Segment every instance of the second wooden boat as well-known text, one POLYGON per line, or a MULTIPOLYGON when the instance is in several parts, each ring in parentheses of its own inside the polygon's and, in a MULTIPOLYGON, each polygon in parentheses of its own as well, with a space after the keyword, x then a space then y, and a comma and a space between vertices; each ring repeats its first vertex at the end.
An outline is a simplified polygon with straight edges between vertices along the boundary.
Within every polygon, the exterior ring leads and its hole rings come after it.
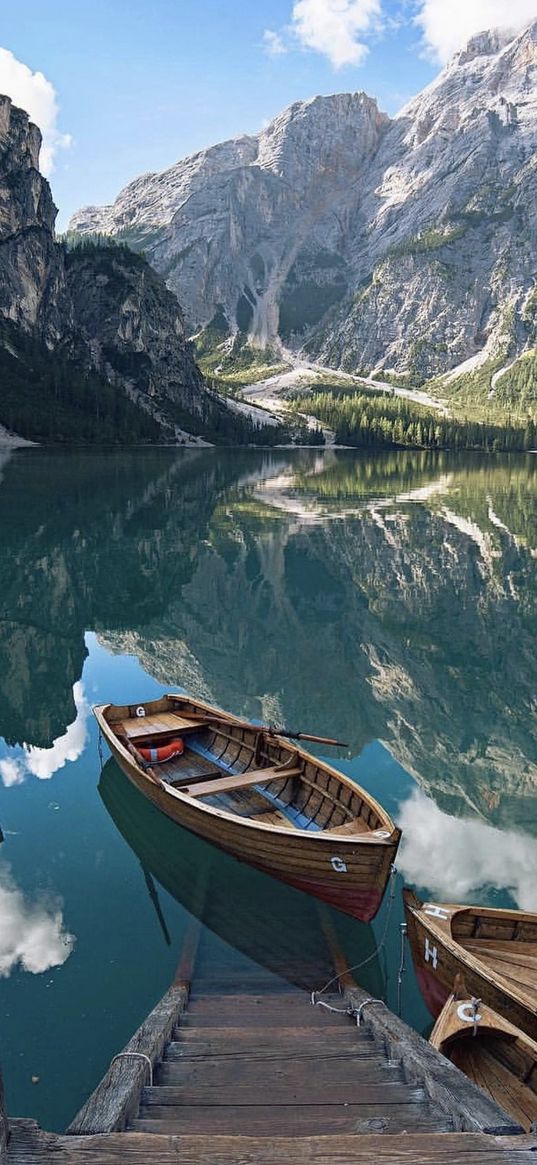
POLYGON ((537 1041, 537 915, 528 912, 430 902, 422 903, 411 890, 403 890, 409 937, 416 974, 427 1007, 433 1016, 438 1016, 452 992, 458 976, 462 976, 466 990, 537 1041))
POLYGON ((121 768, 146 797, 174 821, 244 861, 366 922, 372 919, 380 906, 401 836, 386 812, 368 793, 329 765, 307 753, 297 744, 190 697, 172 694, 140 705, 103 705, 93 709, 102 733, 121 768), (176 754, 157 764, 146 759, 166 755, 172 742, 177 746, 176 754))
POLYGON ((537 1119, 537 1043, 524 1033, 480 1000, 451 995, 445 1005, 430 1036, 430 1043, 448 1058, 520 1124, 527 1132, 537 1119))

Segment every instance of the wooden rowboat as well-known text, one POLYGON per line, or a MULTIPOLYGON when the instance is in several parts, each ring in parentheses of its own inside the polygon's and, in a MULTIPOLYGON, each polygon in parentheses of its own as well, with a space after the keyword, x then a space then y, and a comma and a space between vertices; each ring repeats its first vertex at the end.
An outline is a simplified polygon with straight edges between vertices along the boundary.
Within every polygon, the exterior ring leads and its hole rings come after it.
POLYGON ((462 998, 451 995, 445 1005, 430 1036, 430 1043, 450 1060, 507 1112, 529 1133, 537 1117, 537 1043, 481 1001, 474 998, 462 998))
POLYGON ((101 705, 94 710, 99 727, 119 765, 141 792, 171 819, 238 858, 364 921, 370 921, 378 911, 401 837, 385 810, 364 790, 324 762, 313 757, 295 743, 188 696, 170 695, 136 706, 101 705), (184 742, 184 753, 158 765, 147 765, 138 750, 159 749, 179 738, 184 742))
POLYGON ((462 976, 467 991, 532 1038, 537 1041, 537 915, 520 911, 448 904, 421 903, 411 890, 403 890, 410 945, 417 977, 426 1005, 433 1016, 438 1016, 452 992, 458 976, 462 976))
MULTIPOLYGON (((191 832, 183 829, 159 811, 133 785, 111 757, 102 770, 98 791, 109 814, 125 840, 139 860, 148 889, 158 914, 156 883, 230 948, 272 974, 309 992, 318 988, 336 974, 333 951, 326 935, 327 908, 316 900, 252 867, 247 867, 191 832)), ((337 945, 350 965, 365 962, 360 984, 375 998, 383 995, 385 987, 372 926, 335 911, 328 915, 336 930, 337 945)), ((230 953, 227 957, 235 967, 235 957, 230 953)))

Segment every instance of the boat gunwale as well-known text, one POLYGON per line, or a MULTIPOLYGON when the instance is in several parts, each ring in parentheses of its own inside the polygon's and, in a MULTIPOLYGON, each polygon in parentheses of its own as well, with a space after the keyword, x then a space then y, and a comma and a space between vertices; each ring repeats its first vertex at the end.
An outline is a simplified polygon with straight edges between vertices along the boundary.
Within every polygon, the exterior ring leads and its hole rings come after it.
MULTIPOLYGON (((112 723, 107 720, 106 713, 109 709, 124 706, 108 703, 93 706, 93 713, 108 744, 113 739, 114 748, 120 752, 127 766, 134 769, 146 783, 160 790, 163 794, 204 814, 272 835, 276 834, 290 842, 295 838, 321 841, 346 848, 362 845, 369 847, 376 846, 380 849, 388 849, 398 845, 401 833, 387 812, 366 790, 352 780, 297 745, 291 747, 304 760, 322 768, 363 799, 378 814, 381 824, 377 829, 390 829, 389 838, 377 837, 374 833, 332 834, 327 830, 310 831, 296 827, 291 831, 286 827, 260 822, 205 803, 165 783, 156 782, 136 760, 113 730, 112 723)), ((151 701, 140 701, 145 707, 164 698, 193 703, 209 713, 215 713, 232 724, 242 723, 239 718, 204 702, 181 694, 165 693, 164 697, 151 701)), ((291 749, 287 740, 275 734, 272 739, 283 748, 291 749)), ((257 725, 252 723, 251 727, 254 732, 257 725)))
POLYGON ((496 972, 483 960, 467 950, 452 934, 452 921, 459 913, 474 910, 488 912, 492 916, 509 916, 516 922, 521 913, 530 914, 537 925, 537 916, 531 912, 476 907, 445 903, 437 903, 430 900, 422 903, 411 889, 403 887, 403 896, 405 911, 409 911, 424 930, 428 931, 443 944, 457 962, 468 965, 469 969, 515 1000, 525 1008, 537 1014, 530 992, 526 993, 496 972), (450 913, 448 919, 443 921, 449 926, 449 930, 442 929, 442 920, 426 914, 424 910, 425 905, 438 906, 450 913), (463 951, 464 959, 458 953, 463 951))
POLYGON ((507 1037, 511 1043, 519 1040, 531 1051, 535 1054, 537 1062, 537 1042, 520 1028, 506 1019, 495 1009, 479 1000, 479 1008, 483 1013, 474 1037, 473 1024, 459 1020, 460 1027, 449 1034, 441 1035, 442 1029, 448 1021, 453 1006, 471 1002, 466 996, 456 997, 452 992, 436 1021, 428 1040, 434 1047, 445 1055, 444 1047, 449 1048, 454 1042, 466 1039, 479 1038, 485 1040, 488 1036, 507 1037))

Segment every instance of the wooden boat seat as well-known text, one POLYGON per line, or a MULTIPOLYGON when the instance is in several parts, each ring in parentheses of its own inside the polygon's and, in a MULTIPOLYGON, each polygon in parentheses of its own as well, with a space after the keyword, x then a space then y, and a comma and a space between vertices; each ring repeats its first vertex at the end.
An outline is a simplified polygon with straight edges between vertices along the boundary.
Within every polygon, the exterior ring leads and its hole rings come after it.
POLYGON ((254 784, 264 784, 277 779, 298 776, 302 770, 300 766, 285 768, 281 766, 256 770, 248 770, 241 774, 231 775, 220 779, 204 781, 196 784, 193 788, 186 787, 181 791, 195 798, 208 794, 213 794, 238 790, 254 784))
POLYGON ((145 737, 154 737, 174 732, 181 733, 189 729, 200 728, 199 720, 191 720, 176 713, 163 712, 150 716, 134 717, 114 723, 113 728, 117 735, 124 735, 129 741, 138 740, 145 737))
POLYGON ((363 823, 361 828, 359 819, 352 819, 332 828, 329 828, 326 832, 330 834, 348 834, 364 832, 363 823))
POLYGON ((292 821, 286 817, 284 813, 277 809, 264 813, 256 814, 255 819, 256 824, 259 823, 273 825, 290 829, 295 829, 296 827, 292 821))

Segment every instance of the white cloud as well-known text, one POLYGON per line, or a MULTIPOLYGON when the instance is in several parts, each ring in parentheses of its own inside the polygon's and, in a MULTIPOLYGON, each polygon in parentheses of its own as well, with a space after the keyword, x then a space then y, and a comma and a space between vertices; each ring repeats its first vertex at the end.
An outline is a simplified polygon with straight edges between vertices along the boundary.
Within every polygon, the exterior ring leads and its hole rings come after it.
POLYGON ((271 56, 276 56, 285 54, 287 49, 281 34, 270 29, 266 29, 263 34, 263 46, 266 53, 271 56))
POLYGON ((339 68, 345 65, 360 65, 369 51, 363 39, 366 34, 372 31, 381 14, 381 0, 296 0, 293 6, 290 29, 301 45, 327 56, 333 66, 339 68))
POLYGON ((495 28, 516 32, 537 16, 537 0, 448 0, 419 0, 416 22, 422 29, 426 46, 436 60, 443 64, 456 52, 462 48, 471 37, 480 32, 495 28))
POLYGON ((81 682, 76 682, 73 688, 73 696, 77 713, 75 721, 68 726, 64 735, 56 739, 51 747, 46 749, 25 745, 21 755, 0 760, 0 777, 5 787, 21 784, 29 773, 39 779, 49 779, 68 762, 76 761, 84 750, 88 737, 87 723, 90 711, 81 682))
POLYGON ((35 974, 42 973, 51 967, 60 966, 65 962, 73 950, 75 938, 63 929, 63 916, 61 906, 57 903, 53 905, 28 901, 14 883, 8 870, 4 869, 0 873, 0 978, 7 978, 19 963, 25 971, 35 974))
POLYGON ((30 68, 20 61, 8 49, 0 48, 0 94, 9 96, 15 104, 27 112, 31 120, 37 124, 43 134, 43 143, 40 162, 42 172, 46 177, 52 173, 56 152, 71 144, 71 136, 58 130, 57 121, 59 112, 56 92, 53 86, 41 72, 32 72, 30 68))
POLYGON ((75 720, 66 730, 65 734, 55 740, 51 748, 43 749, 31 746, 26 750, 26 765, 29 773, 41 779, 49 779, 69 761, 76 761, 82 753, 86 744, 88 735, 87 724, 90 709, 85 698, 82 682, 76 682, 73 688, 73 696, 78 715, 75 720))
POLYGON ((537 840, 519 831, 502 831, 480 820, 466 820, 452 817, 440 810, 433 800, 419 790, 399 808, 398 823, 403 832, 403 839, 397 862, 398 867, 406 880, 426 889, 431 898, 455 903, 469 901, 483 888, 489 886, 499 890, 509 889, 519 909, 537 912, 537 840))
POLYGON ((0 776, 5 787, 9 787, 23 783, 24 779, 24 767, 17 759, 11 758, 6 758, 0 761, 0 776))

